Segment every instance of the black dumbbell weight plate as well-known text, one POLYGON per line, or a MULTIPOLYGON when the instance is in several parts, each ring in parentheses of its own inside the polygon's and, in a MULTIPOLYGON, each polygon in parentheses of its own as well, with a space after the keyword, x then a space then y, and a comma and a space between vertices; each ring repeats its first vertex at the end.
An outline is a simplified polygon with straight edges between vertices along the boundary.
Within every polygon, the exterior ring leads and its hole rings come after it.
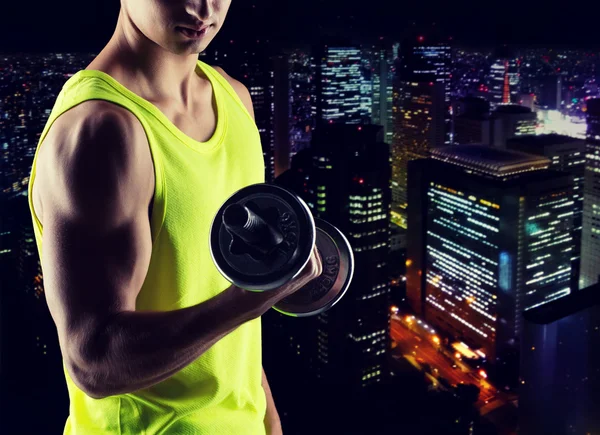
POLYGON ((316 244, 322 259, 323 271, 321 275, 291 295, 282 300, 273 307, 277 311, 290 316, 298 317, 313 316, 329 309, 340 300, 347 290, 351 282, 354 270, 354 261, 352 249, 346 237, 335 227, 322 219, 314 218, 317 232, 316 244))
POLYGON ((258 183, 243 188, 234 193, 220 208, 213 219, 210 234, 210 251, 215 264, 219 270, 229 281, 246 290, 265 291, 277 288, 288 282, 299 273, 308 261, 316 238, 314 220, 309 208, 304 201, 284 188, 266 183, 258 183), (285 240, 267 256, 261 255, 228 231, 223 223, 223 213, 230 204, 239 204, 257 213, 280 231, 285 240))

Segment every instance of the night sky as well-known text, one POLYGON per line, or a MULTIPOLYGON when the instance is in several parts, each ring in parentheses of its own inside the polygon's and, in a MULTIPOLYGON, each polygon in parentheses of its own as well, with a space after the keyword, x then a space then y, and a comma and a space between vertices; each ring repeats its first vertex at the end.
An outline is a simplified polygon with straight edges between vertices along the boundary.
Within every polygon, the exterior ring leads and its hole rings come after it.
MULTIPOLYGON (((411 27, 421 29, 436 28, 446 35, 451 35, 457 43, 469 46, 495 46, 499 44, 586 47, 600 47, 600 33, 595 28, 596 14, 582 2, 561 2, 557 0, 516 0, 475 2, 463 0, 451 1, 359 0, 233 0, 230 11, 223 28, 215 41, 253 37, 273 40, 289 44, 312 43, 330 34, 343 35, 347 37, 376 38, 380 36, 397 40, 411 27)), ((99 51, 110 37, 114 29, 120 4, 119 0, 62 0, 58 1, 38 0, 3 0, 0 11, 0 52, 25 51, 99 51)))

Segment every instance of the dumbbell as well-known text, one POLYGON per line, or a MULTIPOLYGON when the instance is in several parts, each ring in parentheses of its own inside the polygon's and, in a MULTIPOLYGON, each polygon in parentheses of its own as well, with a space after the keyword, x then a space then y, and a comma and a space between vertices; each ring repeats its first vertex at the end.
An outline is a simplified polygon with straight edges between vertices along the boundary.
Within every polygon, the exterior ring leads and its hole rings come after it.
POLYGON ((314 217, 306 203, 290 190, 273 184, 257 183, 238 190, 227 199, 214 216, 210 231, 210 252, 216 267, 224 277, 238 287, 251 291, 268 291, 278 288, 295 278, 308 262, 315 244, 322 261, 323 269, 322 274, 289 296, 278 302, 273 308, 283 314, 296 317, 313 316, 328 310, 341 299, 349 287, 354 271, 354 259, 351 247, 345 236, 335 227, 324 220, 314 217))

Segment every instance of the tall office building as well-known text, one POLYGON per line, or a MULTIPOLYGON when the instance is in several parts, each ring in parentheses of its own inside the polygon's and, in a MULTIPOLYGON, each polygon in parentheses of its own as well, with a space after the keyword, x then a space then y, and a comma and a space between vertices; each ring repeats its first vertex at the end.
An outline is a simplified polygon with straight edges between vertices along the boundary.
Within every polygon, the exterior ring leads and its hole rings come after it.
POLYGON ((315 214, 339 227, 352 245, 356 263, 354 276, 349 293, 338 310, 325 313, 317 329, 317 339, 320 343, 318 350, 318 374, 334 384, 345 383, 358 390, 385 380, 385 364, 388 345, 389 299, 390 287, 388 278, 389 224, 390 192, 389 147, 383 140, 383 128, 374 125, 354 126, 332 126, 317 133, 315 140, 314 169, 312 184, 315 188, 315 214))
POLYGON ((371 83, 372 94, 371 99, 372 106, 370 123, 383 126, 384 130, 384 141, 389 144, 392 145, 393 127, 392 94, 393 88, 393 80, 395 72, 395 68, 393 60, 393 52, 391 47, 383 46, 371 48, 369 52, 371 63, 370 61, 371 70, 368 79, 371 83))
POLYGON ((489 86, 490 102, 493 109, 503 104, 518 103, 520 92, 520 82, 517 59, 513 58, 499 58, 491 65, 489 86))
POLYGON ((499 148, 505 148, 508 140, 515 137, 527 136, 536 134, 538 122, 537 115, 530 109, 526 107, 514 104, 504 104, 496 107, 491 116, 491 136, 488 143, 499 148))
POLYGON ((490 105, 488 101, 478 97, 466 97, 456 102, 455 106, 454 131, 454 144, 489 144, 491 136, 491 132, 490 105))
POLYGON ((521 346, 521 360, 518 415, 519 423, 519 434, 526 435, 551 434, 591 434, 600 433, 600 414, 597 407, 600 402, 600 285, 596 284, 571 294, 562 299, 524 313, 524 328, 521 346))
POLYGON ((412 307, 430 323, 485 354, 488 360, 496 365, 496 376, 507 382, 515 380, 515 369, 521 325, 521 312, 569 294, 573 223, 573 175, 547 170, 551 162, 547 158, 523 153, 504 151, 484 146, 466 145, 432 150, 432 159, 421 159, 410 163, 409 214, 409 230, 407 261, 407 295, 412 307))
POLYGON ((506 148, 507 141, 513 138, 531 136, 537 134, 538 119, 536 114, 529 108, 521 105, 506 104, 497 107, 491 114, 482 110, 475 110, 456 116, 455 121, 455 144, 477 144, 490 145, 502 149, 506 148))
POLYGON ((450 111, 450 83, 451 47, 446 43, 429 42, 425 37, 419 36, 401 45, 397 82, 395 93, 394 134, 392 144, 392 185, 393 197, 392 210, 402 226, 406 227, 407 189, 407 167, 409 161, 418 158, 426 157, 431 149, 448 145, 452 143, 450 111))
POLYGON ((273 176, 276 177, 289 168, 291 156, 291 113, 289 59, 287 54, 273 55, 274 74, 273 79, 273 122, 274 144, 274 163, 273 176))
POLYGON ((507 149, 544 156, 551 160, 551 169, 572 174, 574 178, 573 209, 573 239, 571 255, 572 267, 571 286, 573 290, 579 287, 579 273, 581 257, 581 237, 583 218, 583 212, 585 161, 585 141, 567 136, 555 134, 548 135, 526 136, 510 139, 507 143, 507 149))
POLYGON ((313 147, 305 154, 311 156, 310 168, 294 169, 293 174, 284 174, 277 182, 289 188, 295 186, 302 189, 298 194, 305 200, 315 216, 325 219, 341 230, 351 244, 356 262, 353 280, 344 298, 330 310, 298 326, 279 318, 286 348, 290 346, 315 379, 340 391, 366 391, 371 386, 381 384, 385 379, 386 352, 389 347, 389 299, 390 287, 388 272, 390 188, 389 147, 383 141, 383 130, 381 126, 332 124, 315 130, 313 147))
POLYGON ((316 48, 317 82, 317 123, 330 124, 334 123, 351 124, 359 124, 364 122, 363 77, 361 72, 362 64, 361 49, 353 47, 338 47, 323 45, 316 48))
POLYGON ((289 53, 289 84, 291 112, 290 115, 290 158, 304 149, 309 148, 312 138, 312 133, 316 125, 317 97, 316 93, 317 89, 317 79, 316 75, 317 71, 314 58, 311 53, 305 50, 294 50, 289 53))
POLYGON ((586 163, 584 185, 584 203, 582 237, 580 278, 579 289, 585 288, 600 281, 600 99, 590 99, 587 103, 586 163))
POLYGON ((490 94, 490 102, 494 108, 503 103, 505 104, 510 102, 510 98, 505 99, 504 87, 508 84, 506 80, 507 76, 507 66, 505 60, 499 59, 492 64, 490 68, 489 84, 490 94))
POLYGON ((537 94, 537 105, 544 110, 561 110, 562 90, 562 81, 561 76, 555 75, 548 75, 537 80, 536 88, 537 94))
POLYGON ((360 113, 361 123, 370 125, 373 111, 373 100, 375 89, 373 68, 375 59, 374 56, 375 55, 373 47, 367 46, 361 46, 360 50, 361 56, 361 68, 360 66, 361 82, 360 113))

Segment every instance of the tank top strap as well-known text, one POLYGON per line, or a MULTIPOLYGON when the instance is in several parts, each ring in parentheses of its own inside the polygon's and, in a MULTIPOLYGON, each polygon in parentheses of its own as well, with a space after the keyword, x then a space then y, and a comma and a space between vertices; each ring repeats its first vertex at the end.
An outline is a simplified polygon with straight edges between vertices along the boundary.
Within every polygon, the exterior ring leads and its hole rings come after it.
POLYGON ((252 115, 248 111, 246 106, 241 100, 237 91, 233 87, 227 79, 217 70, 213 67, 199 60, 198 63, 199 68, 213 79, 213 83, 217 82, 222 88, 241 108, 250 118, 254 122, 252 115))

